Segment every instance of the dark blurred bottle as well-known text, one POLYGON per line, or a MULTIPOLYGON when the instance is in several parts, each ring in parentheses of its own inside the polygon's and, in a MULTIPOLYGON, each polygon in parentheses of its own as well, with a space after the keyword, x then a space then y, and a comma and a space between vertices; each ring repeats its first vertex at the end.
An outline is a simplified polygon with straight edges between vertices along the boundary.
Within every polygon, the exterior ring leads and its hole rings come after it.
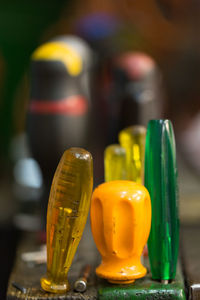
MULTIPOLYGON (((30 100, 27 119, 27 131, 31 150, 34 158, 38 161, 43 173, 44 178, 48 194, 51 181, 57 165, 62 154, 67 148, 74 147, 80 147, 89 148, 90 139, 92 110, 91 95, 91 79, 93 59, 92 52, 86 43, 80 38, 73 36, 62 36, 52 40, 38 48, 33 54, 31 64, 30 100)), ((48 198, 46 193, 44 204, 45 210, 48 198)))
MULTIPOLYGON (((106 139, 108 127, 108 122, 109 114, 108 116, 107 94, 110 88, 110 80, 109 67, 111 59, 114 53, 118 52, 120 43, 119 41, 118 34, 122 25, 120 20, 113 12, 104 10, 98 10, 98 2, 95 11, 90 11, 90 7, 88 7, 88 12, 75 21, 74 28, 76 33, 87 41, 95 53, 96 62, 95 65, 95 79, 93 84, 94 90, 94 101, 93 105, 95 122, 94 123, 93 140, 95 140, 95 144, 92 153, 95 158, 94 161, 94 185, 101 183, 104 179, 104 174, 102 162, 104 158, 104 150, 106 146, 106 139), (99 139, 96 139, 97 135, 99 139)), ((105 3, 102 4, 104 7, 105 3)))
POLYGON ((109 114, 109 133, 108 140, 109 144, 117 141, 117 135, 120 130, 131 125, 142 125, 146 126, 149 120, 159 118, 162 116, 163 104, 163 98, 161 86, 161 76, 156 64, 152 58, 145 54, 140 52, 129 52, 120 55, 113 60, 112 69, 112 86, 108 100, 109 114))

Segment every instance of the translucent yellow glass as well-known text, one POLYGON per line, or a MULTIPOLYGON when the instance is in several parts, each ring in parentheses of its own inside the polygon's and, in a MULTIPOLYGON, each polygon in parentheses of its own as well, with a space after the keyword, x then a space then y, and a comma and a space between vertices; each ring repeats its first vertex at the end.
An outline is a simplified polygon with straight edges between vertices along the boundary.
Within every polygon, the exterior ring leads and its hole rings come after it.
POLYGON ((80 148, 72 148, 66 151, 65 151, 60 161, 53 179, 49 199, 47 217, 47 272, 45 276, 41 278, 41 285, 44 290, 56 293, 62 293, 67 291, 70 287, 67 279, 67 275, 84 229, 88 214, 93 185, 93 163, 91 154, 85 150, 80 148))
POLYGON ((117 144, 114 144, 109 146, 105 149, 104 156, 104 168, 105 180, 106 182, 114 180, 121 180, 126 179, 126 152, 124 148, 117 144))
POLYGON ((138 126, 133 126, 126 128, 119 133, 119 140, 120 144, 126 151, 126 158, 127 180, 130 180, 134 181, 138 183, 143 183, 144 173, 144 157, 145 147, 146 129, 145 127, 137 125, 138 126))

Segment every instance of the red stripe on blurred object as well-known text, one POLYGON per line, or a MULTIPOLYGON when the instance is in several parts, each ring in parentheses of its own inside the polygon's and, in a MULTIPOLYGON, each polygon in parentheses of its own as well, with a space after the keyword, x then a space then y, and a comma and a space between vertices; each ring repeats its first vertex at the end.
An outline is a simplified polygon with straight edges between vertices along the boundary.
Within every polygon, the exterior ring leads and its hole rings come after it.
POLYGON ((83 115, 87 112, 88 108, 88 104, 87 100, 83 97, 79 95, 75 95, 77 96, 71 96, 65 99, 55 101, 33 100, 32 99, 31 103, 29 107, 29 111, 32 113, 45 114, 51 114, 55 115, 56 114, 60 114, 76 116, 83 115))

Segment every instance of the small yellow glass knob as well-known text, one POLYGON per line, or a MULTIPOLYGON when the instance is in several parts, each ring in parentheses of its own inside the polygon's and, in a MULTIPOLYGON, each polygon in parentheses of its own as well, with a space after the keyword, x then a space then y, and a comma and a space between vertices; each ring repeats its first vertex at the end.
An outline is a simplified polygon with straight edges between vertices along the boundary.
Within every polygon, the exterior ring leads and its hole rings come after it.
POLYGON ((135 279, 143 277, 146 273, 146 269, 141 263, 140 259, 144 247, 147 241, 149 235, 151 223, 151 203, 149 193, 143 185, 131 181, 121 180, 117 180, 104 183, 97 187, 93 193, 91 205, 91 224, 93 236, 97 247, 102 257, 102 263, 97 267, 96 272, 99 277, 106 278, 109 282, 123 284, 134 282, 135 279))
POLYGON ((125 180, 126 178, 126 152, 124 148, 117 144, 112 144, 105 149, 104 156, 104 166, 105 180, 106 182, 114 180, 125 180))
POLYGON ((143 183, 144 173, 144 157, 145 147, 146 129, 144 126, 134 125, 136 126, 131 126, 122 130, 119 134, 119 140, 120 144, 126 151, 126 156, 127 180, 132 180, 139 183, 143 183))
POLYGON ((44 290, 55 293, 63 293, 69 290, 69 284, 67 279, 67 275, 84 229, 88 214, 93 185, 93 163, 91 154, 86 150, 79 148, 72 148, 66 151, 65 151, 60 161, 54 176, 49 199, 47 217, 47 272, 45 276, 41 278, 41 285, 44 290))

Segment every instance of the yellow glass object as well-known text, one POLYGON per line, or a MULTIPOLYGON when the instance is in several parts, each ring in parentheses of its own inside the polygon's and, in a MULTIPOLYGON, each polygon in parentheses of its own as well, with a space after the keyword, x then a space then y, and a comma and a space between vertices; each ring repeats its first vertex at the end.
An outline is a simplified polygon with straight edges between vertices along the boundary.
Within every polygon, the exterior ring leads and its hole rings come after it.
POLYGON ((114 144, 109 146, 105 149, 104 156, 104 166, 105 180, 106 182, 114 180, 121 180, 126 179, 126 153, 124 148, 117 144, 114 144))
POLYGON ((82 61, 80 55, 77 53, 66 44, 61 42, 48 42, 50 43, 46 43, 38 48, 36 50, 33 54, 32 57, 33 60, 50 60, 59 61, 63 62, 63 63, 71 76, 77 76, 81 73, 82 69, 82 61))
POLYGON ((126 158, 127 180, 132 180, 139 183, 143 183, 144 175, 144 160, 145 144, 146 132, 146 128, 142 126, 137 125, 135 126, 131 126, 119 132, 119 140, 120 144, 126 151, 126 158))
POLYGON ((87 218, 89 209, 93 185, 93 163, 91 154, 85 150, 80 148, 72 148, 65 151, 60 161, 54 176, 49 199, 47 217, 47 272, 45 276, 41 278, 41 285, 44 290, 55 293, 62 293, 68 291, 70 287, 67 278, 68 271, 71 265, 73 258, 82 235, 87 218))
POLYGON ((99 186, 94 190, 91 203, 91 224, 93 236, 97 247, 102 257, 101 265, 97 267, 96 274, 100 277, 106 278, 110 283, 127 284, 135 281, 135 279, 143 277, 146 273, 146 269, 141 263, 140 259, 144 247, 147 241, 149 235, 151 224, 151 203, 149 194, 146 188, 142 185, 131 181, 121 180, 117 181, 112 181, 104 183, 99 186))

